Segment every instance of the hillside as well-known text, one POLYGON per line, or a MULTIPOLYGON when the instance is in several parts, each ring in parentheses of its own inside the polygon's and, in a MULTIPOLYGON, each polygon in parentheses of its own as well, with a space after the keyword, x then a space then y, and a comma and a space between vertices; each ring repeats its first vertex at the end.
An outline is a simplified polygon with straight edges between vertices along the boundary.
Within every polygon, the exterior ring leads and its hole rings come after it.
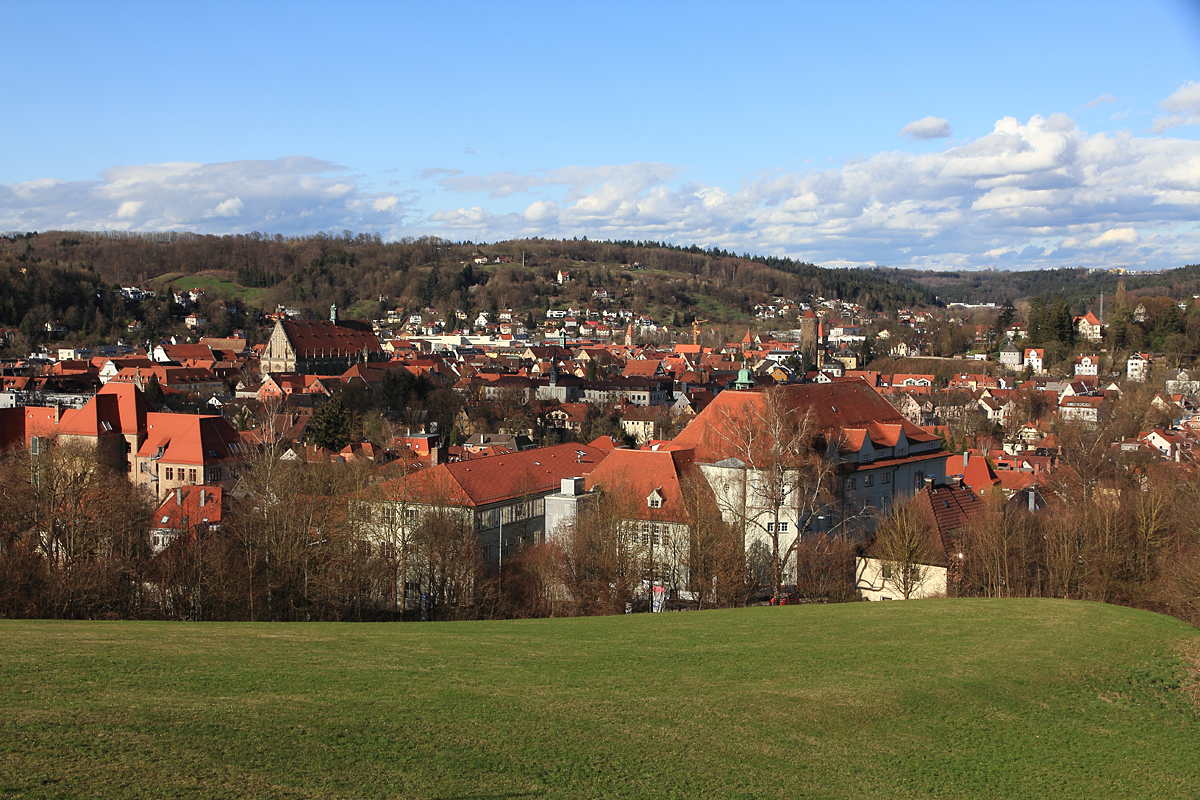
POLYGON ((32 343, 46 323, 61 323, 73 341, 89 344, 110 342, 132 330, 151 337, 180 332, 181 309, 171 306, 168 290, 202 289, 208 294, 198 310, 208 318, 212 335, 224 336, 241 327, 253 341, 259 334, 242 314, 248 310, 274 311, 278 306, 310 310, 323 318, 335 303, 347 318, 379 319, 398 309, 402 316, 431 309, 444 319, 474 320, 479 312, 511 309, 521 322, 540 322, 548 308, 628 309, 676 330, 700 319, 730 337, 749 327, 781 329, 795 325, 796 305, 818 296, 860 304, 868 314, 907 307, 926 308, 957 302, 1001 304, 1041 296, 1061 296, 1073 314, 1097 309, 1100 292, 1111 297, 1123 287, 1128 299, 1162 294, 1181 301, 1200 291, 1200 266, 1125 275, 1076 269, 1017 272, 926 272, 883 268, 831 269, 790 259, 646 242, 561 241, 537 239, 490 243, 452 242, 430 237, 390 242, 363 233, 304 237, 54 232, 0 236, 0 328, 18 328, 32 343), (160 293, 154 301, 128 302, 112 288, 135 285, 160 293), (758 304, 779 306, 780 316, 765 323, 755 319, 758 304))
POLYGON ((744 609, 734 611, 519 622, 382 625, 308 625, 2 622, 0 661, 0 782, 5 796, 406 797, 930 797, 1083 798, 1194 797, 1200 769, 1195 749, 1200 717, 1188 697, 1181 647, 1200 659, 1200 633, 1176 620, 1123 608, 1081 602, 972 600, 744 609))

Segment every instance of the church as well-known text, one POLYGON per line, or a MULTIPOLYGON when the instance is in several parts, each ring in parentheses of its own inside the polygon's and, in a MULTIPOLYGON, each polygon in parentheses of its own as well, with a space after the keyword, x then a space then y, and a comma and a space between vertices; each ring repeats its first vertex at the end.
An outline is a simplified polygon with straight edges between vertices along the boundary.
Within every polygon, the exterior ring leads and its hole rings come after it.
POLYGON ((385 361, 389 359, 369 324, 352 320, 339 321, 337 307, 333 305, 330 310, 330 319, 326 321, 297 321, 282 319, 278 321, 261 358, 261 371, 264 376, 273 373, 291 373, 329 375, 340 375, 356 363, 385 361))

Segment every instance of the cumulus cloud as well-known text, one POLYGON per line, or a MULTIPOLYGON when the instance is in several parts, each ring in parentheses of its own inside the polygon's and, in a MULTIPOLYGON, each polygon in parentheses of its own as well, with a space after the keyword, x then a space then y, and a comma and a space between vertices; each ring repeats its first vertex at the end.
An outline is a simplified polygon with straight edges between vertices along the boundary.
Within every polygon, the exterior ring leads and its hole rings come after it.
POLYGON ((952 134, 952 129, 947 120, 939 117, 928 116, 922 119, 909 123, 899 132, 899 137, 907 136, 917 140, 928 140, 940 138, 949 138, 952 134))
POLYGON ((218 164, 173 163, 112 168, 95 181, 39 180, 0 186, 0 230, 74 229, 311 232, 324 229, 374 230, 391 237, 428 234, 479 241, 531 236, 661 240, 745 252, 787 255, 828 265, 884 264, 900 267, 966 269, 987 267, 1092 266, 1170 267, 1195 262, 1200 233, 1200 141, 1129 132, 1087 134, 1065 113, 1020 120, 1005 116, 984 136, 925 153, 883 152, 832 168, 766 172, 733 187, 691 180, 683 167, 659 163, 562 166, 552 169, 471 174, 450 167, 425 170, 420 210, 412 188, 375 193, 345 167, 308 157, 218 164))
POLYGON ((41 180, 0 186, 0 230, 45 230, 54 228, 157 231, 172 230, 231 233, 259 230, 287 233, 306 233, 325 228, 368 230, 397 225, 405 207, 397 195, 367 192, 345 167, 305 156, 265 161, 240 161, 212 164, 184 162, 114 167, 104 172, 98 180, 76 181, 41 180))
POLYGON ((429 231, 474 238, 587 235, 592 238, 663 240, 751 252, 785 254, 826 264, 870 264, 953 269, 995 266, 1024 267, 1075 265, 1164 267, 1193 262, 1200 236, 1191 227, 1200 212, 1200 142, 1159 137, 1137 137, 1129 132, 1087 134, 1067 115, 1055 114, 1022 122, 1006 116, 981 138, 932 153, 885 152, 832 169, 764 174, 735 189, 677 180, 684 172, 666 165, 575 167, 529 173, 460 174, 442 181, 443 187, 506 198, 519 192, 533 195, 521 210, 494 214, 487 202, 430 216, 429 231))
POLYGON ((1188 82, 1160 103, 1160 107, 1168 114, 1155 119, 1152 127, 1155 133, 1161 133, 1168 129, 1182 125, 1194 125, 1200 123, 1200 82, 1188 82))

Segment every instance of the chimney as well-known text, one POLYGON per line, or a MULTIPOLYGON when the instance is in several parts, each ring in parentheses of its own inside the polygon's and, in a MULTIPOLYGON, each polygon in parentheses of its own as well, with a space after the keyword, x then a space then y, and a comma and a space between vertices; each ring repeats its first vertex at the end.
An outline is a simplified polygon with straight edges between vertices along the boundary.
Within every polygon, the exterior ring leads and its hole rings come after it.
POLYGON ((182 488, 178 486, 175 490, 175 497, 177 506, 182 506, 182 488))
POLYGON ((200 491, 199 500, 199 506, 204 507, 206 500, 206 490, 202 488, 200 491))
POLYGON ((337 323, 338 321, 338 310, 336 304, 332 304, 330 307, 330 321, 337 323))
POLYGON ((924 484, 925 488, 932 489, 934 482, 934 476, 925 476, 924 480, 924 484))
POLYGON ((963 451, 963 458, 962 465, 965 472, 969 462, 969 451, 963 451))
POLYGON ((560 485, 560 490, 561 494, 569 496, 577 496, 583 494, 584 488, 584 477, 571 477, 573 478, 562 479, 560 485))
POLYGON ((1028 510, 1032 513, 1036 511, 1036 490, 1032 488, 1028 492, 1028 510))

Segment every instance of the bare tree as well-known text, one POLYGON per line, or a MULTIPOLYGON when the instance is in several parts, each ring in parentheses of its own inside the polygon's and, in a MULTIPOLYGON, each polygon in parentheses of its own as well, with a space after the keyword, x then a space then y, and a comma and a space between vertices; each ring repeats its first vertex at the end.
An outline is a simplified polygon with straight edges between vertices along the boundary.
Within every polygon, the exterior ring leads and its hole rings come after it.
POLYGON ((883 582, 907 600, 919 589, 928 577, 929 568, 933 553, 929 540, 933 533, 928 515, 912 500, 905 504, 896 506, 889 517, 877 531, 871 553, 881 564, 881 575, 883 582))
POLYGON ((810 530, 818 515, 830 508, 838 465, 837 443, 826 438, 810 408, 801 410, 791 404, 786 386, 777 386, 755 394, 753 399, 741 405, 741 413, 727 413, 720 428, 739 465, 707 467, 720 510, 740 528, 744 538, 751 536, 765 540, 770 550, 770 581, 774 602, 778 602, 789 564, 806 531, 810 530))
POLYGON ((747 569, 743 542, 739 540, 735 528, 724 520, 706 481, 699 474, 686 474, 681 481, 682 500, 688 516, 688 536, 672 538, 672 560, 687 564, 686 586, 700 609, 710 606, 727 607, 742 604, 746 599, 749 575, 747 569))
POLYGON ((563 550, 564 580, 577 612, 584 615, 620 613, 632 599, 642 575, 639 548, 635 540, 637 532, 633 520, 633 503, 620 491, 604 492, 588 509, 581 511, 567 534, 563 550))

